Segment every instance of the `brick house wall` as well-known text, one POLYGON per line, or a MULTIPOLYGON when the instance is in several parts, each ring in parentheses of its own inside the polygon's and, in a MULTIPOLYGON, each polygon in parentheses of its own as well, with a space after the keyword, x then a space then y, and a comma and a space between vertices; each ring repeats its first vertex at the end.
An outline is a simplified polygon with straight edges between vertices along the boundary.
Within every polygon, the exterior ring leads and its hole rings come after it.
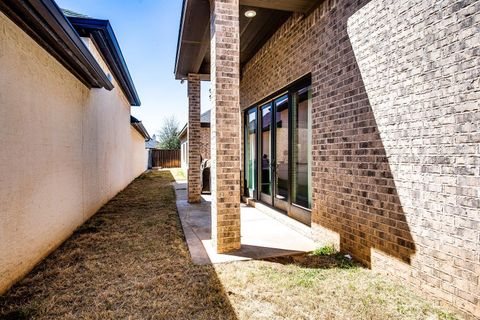
POLYGON ((202 126, 200 132, 201 138, 200 136, 201 142, 200 151, 202 159, 211 159, 210 154, 210 127, 206 127, 202 126))
MULTIPOLYGON (((211 159, 210 154, 211 137, 210 134, 210 127, 202 124, 200 130, 200 139, 201 143, 200 148, 200 154, 202 159, 211 159)), ((183 169, 188 169, 188 143, 187 134, 185 133, 180 137, 181 151, 181 161, 183 169)))
POLYGON ((480 230, 479 115, 479 61, 480 40, 477 31, 480 19, 480 1, 420 1, 366 0, 350 1, 324 1, 307 18, 295 13, 242 69, 240 108, 245 109, 307 74, 311 74, 313 97, 313 192, 312 229, 319 242, 334 244, 375 270, 384 271, 406 280, 430 296, 461 311, 468 317, 480 316, 480 230))

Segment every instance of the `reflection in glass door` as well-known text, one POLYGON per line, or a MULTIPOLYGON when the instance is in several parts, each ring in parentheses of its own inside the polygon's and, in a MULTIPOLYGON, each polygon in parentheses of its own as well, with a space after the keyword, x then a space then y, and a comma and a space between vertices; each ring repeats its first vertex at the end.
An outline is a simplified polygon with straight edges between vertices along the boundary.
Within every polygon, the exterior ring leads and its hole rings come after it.
POLYGON ((288 208, 289 188, 289 108, 289 100, 288 95, 284 95, 274 101, 275 118, 274 145, 275 155, 274 162, 274 179, 275 183, 274 188, 275 196, 273 205, 286 212, 288 208))
POLYGON ((256 148, 257 145, 256 140, 257 140, 256 135, 257 128, 256 111, 255 109, 249 111, 246 115, 245 120, 245 184, 246 192, 248 197, 255 197, 257 181, 256 148))
POLYGON ((261 200, 271 204, 271 189, 272 174, 271 165, 272 161, 271 144, 272 106, 270 102, 269 104, 263 106, 260 111, 261 117, 261 121, 260 128, 261 126, 260 145, 260 156, 261 154, 260 165, 261 168, 260 173, 260 179, 261 183, 260 198, 261 200))
POLYGON ((311 115, 312 111, 311 100, 311 88, 307 86, 293 93, 292 98, 292 155, 292 203, 301 207, 311 209, 312 195, 312 124, 311 115))

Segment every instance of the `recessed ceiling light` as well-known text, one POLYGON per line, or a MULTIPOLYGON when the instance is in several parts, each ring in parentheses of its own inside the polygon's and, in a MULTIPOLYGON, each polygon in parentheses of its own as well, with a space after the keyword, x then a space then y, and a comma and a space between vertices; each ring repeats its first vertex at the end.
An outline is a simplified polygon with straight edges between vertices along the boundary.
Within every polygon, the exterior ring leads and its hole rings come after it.
POLYGON ((244 13, 246 17, 251 18, 255 17, 256 15, 256 11, 252 10, 248 10, 244 13))

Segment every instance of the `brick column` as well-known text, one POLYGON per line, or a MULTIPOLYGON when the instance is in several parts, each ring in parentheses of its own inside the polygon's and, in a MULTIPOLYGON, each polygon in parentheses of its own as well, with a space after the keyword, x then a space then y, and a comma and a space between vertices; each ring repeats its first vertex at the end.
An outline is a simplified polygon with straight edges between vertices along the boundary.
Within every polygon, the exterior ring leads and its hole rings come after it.
POLYGON ((211 146, 212 168, 212 241, 217 252, 219 253, 231 251, 240 248, 240 154, 241 145, 239 90, 239 57, 240 53, 239 28, 239 0, 211 0, 211 86, 213 103, 211 125, 212 142, 211 146))
POLYGON ((188 134, 188 145, 189 143, 188 152, 188 203, 199 203, 201 200, 201 192, 200 167, 201 163, 200 148, 201 141, 200 136, 201 132, 200 131, 200 79, 198 75, 189 74, 188 77, 188 134))

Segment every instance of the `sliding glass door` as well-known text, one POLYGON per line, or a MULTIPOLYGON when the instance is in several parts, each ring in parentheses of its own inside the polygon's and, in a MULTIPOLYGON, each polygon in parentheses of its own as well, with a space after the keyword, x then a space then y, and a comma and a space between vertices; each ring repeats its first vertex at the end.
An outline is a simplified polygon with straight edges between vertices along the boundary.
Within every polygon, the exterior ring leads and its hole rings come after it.
POLYGON ((312 187, 312 120, 311 91, 309 81, 302 81, 287 89, 285 93, 248 110, 245 114, 246 123, 245 136, 245 152, 246 194, 276 208, 294 218, 308 225, 311 223, 312 187))

